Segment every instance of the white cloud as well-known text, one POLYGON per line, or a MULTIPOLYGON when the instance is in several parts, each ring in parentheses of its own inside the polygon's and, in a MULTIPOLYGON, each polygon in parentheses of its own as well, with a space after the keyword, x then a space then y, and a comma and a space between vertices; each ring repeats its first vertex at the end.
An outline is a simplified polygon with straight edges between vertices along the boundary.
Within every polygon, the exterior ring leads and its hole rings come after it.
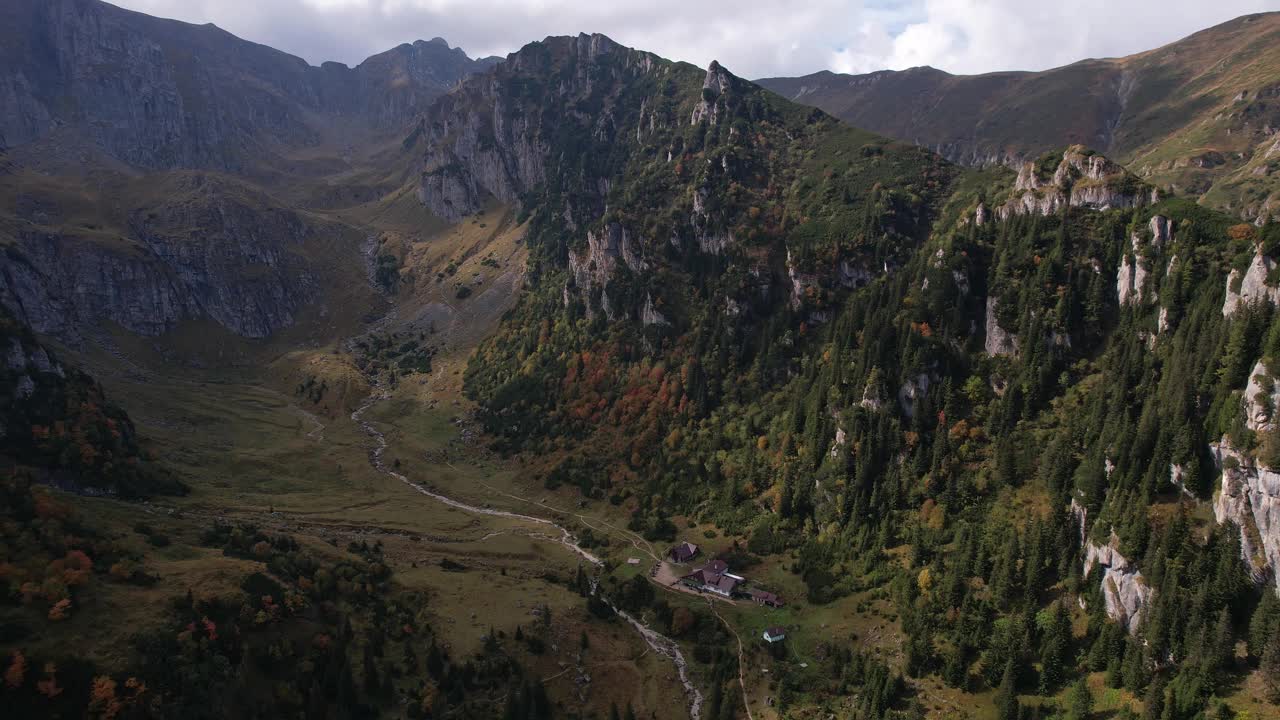
POLYGON ((744 77, 804 74, 826 68, 847 73, 925 65, 966 73, 1011 69, 1044 69, 1088 57, 1124 55, 1149 49, 1242 14, 1266 10, 1266 0, 1080 0, 816 0, 806 2, 665 0, 635 3, 598 0, 115 0, 117 4, 144 12, 199 23, 212 22, 236 34, 301 56, 313 63, 334 59, 351 64, 405 41, 441 36, 475 56, 507 53, 548 35, 602 32, 627 45, 704 66, 713 58, 744 77))

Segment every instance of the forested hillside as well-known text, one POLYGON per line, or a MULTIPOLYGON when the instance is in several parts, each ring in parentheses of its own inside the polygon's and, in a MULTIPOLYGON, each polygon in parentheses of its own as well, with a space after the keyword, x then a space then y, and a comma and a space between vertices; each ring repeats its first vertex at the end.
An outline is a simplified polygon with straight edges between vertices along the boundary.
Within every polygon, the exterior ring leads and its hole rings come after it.
POLYGON ((1280 349, 1271 272, 1279 234, 1158 193, 1087 149, 1073 148, 1031 162, 1017 179, 1005 171, 967 172, 766 96, 712 65, 699 88, 694 70, 663 63, 621 74, 632 51, 576 52, 587 40, 554 39, 522 53, 550 53, 557 62, 533 67, 516 56, 487 88, 503 108, 551 77, 593 78, 541 112, 571 112, 557 137, 541 137, 551 161, 521 197, 532 224, 533 282, 518 306, 470 362, 466 385, 499 449, 541 458, 547 487, 565 484, 629 510, 632 528, 652 538, 674 538, 673 514, 690 515, 747 539, 750 553, 790 554, 814 604, 877 587, 891 595, 906 635, 904 670, 972 691, 994 690, 1001 717, 1018 718, 1019 696, 1038 708, 1092 670, 1144 700, 1147 717, 1178 719, 1212 711, 1256 662, 1271 679, 1280 667, 1271 529, 1253 520, 1269 513, 1273 400, 1267 365, 1280 349), (1222 483, 1217 461, 1237 476, 1239 502, 1213 504, 1222 483))

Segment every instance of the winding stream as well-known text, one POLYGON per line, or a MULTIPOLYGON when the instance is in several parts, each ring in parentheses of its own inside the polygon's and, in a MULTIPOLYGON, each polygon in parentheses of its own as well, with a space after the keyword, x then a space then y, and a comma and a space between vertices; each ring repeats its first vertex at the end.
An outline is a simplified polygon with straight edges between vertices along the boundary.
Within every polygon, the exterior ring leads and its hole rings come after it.
MULTIPOLYGON (((384 433, 363 417, 364 413, 379 402, 389 399, 391 394, 380 388, 376 389, 350 416, 375 441, 376 445, 370 452, 370 463, 376 470, 400 481, 414 490, 443 504, 469 513, 506 518, 538 524, 558 532, 560 536, 533 534, 528 536, 560 544, 596 567, 604 566, 602 560, 578 545, 576 539, 568 529, 548 519, 501 510, 471 505, 433 491, 411 481, 404 475, 387 466, 384 456, 389 445, 384 433)), ((676 642, 657 632, 635 617, 609 603, 616 613, 633 627, 653 651, 672 660, 689 701, 689 715, 694 720, 699 720, 703 701, 702 694, 691 680, 687 662, 676 642)))

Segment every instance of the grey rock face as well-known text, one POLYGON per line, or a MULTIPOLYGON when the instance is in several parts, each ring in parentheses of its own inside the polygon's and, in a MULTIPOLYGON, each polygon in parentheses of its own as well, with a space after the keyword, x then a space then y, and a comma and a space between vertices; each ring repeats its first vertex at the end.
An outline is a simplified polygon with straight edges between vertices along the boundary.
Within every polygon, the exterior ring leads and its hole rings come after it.
POLYGON ((1129 562, 1118 550, 1119 540, 1113 533, 1105 546, 1087 541, 1085 549, 1084 573, 1087 577, 1096 565, 1102 568, 1101 586, 1107 615, 1132 633, 1137 630, 1154 593, 1154 589, 1147 585, 1140 571, 1129 562))
POLYGON ((1280 405, 1280 388, 1263 361, 1259 360, 1250 372, 1243 399, 1247 427, 1256 432, 1269 432, 1276 430, 1276 412, 1280 405))
MULTIPOLYGON (((1270 578, 1280 584, 1277 572, 1280 568, 1280 472, 1264 466, 1250 455, 1235 448, 1225 435, 1218 443, 1210 444, 1210 451, 1221 472, 1221 486, 1214 499, 1214 515, 1219 523, 1233 522, 1240 530, 1242 558, 1256 582, 1263 582, 1270 578)), ((1257 433, 1275 432, 1277 428, 1276 410, 1280 401, 1280 389, 1261 359, 1252 368, 1242 401, 1247 427, 1257 433)))
POLYGON ((985 320, 985 337, 984 350, 989 356, 1016 355, 1018 350, 1016 337, 1011 333, 1003 329, 999 324, 997 319, 998 299, 994 297, 988 297, 986 301, 985 320))
POLYGON ((898 401, 903 414, 909 417, 914 416, 916 399, 925 395, 930 385, 930 379, 928 375, 922 373, 913 378, 910 378, 901 385, 898 394, 898 401))
POLYGON ((589 289, 595 286, 606 286, 619 260, 633 272, 638 273, 646 269, 647 265, 639 254, 637 245, 626 229, 617 223, 610 223, 599 231, 591 230, 587 231, 587 247, 584 253, 570 249, 569 254, 570 271, 580 289, 589 289))
POLYGON ((181 320, 207 318, 242 336, 261 338, 292 324, 299 309, 319 294, 317 275, 302 250, 310 240, 336 238, 341 229, 277 207, 266 199, 229 190, 224 181, 191 174, 177 183, 170 201, 130 214, 130 236, 109 239, 36 227, 18 235, 13 250, 0 258, 0 300, 37 332, 70 337, 80 328, 108 320, 139 334, 153 336, 164 333, 181 320))
POLYGON ((793 310, 799 310, 803 304, 807 289, 816 286, 818 282, 816 276, 798 271, 793 262, 790 250, 787 250, 786 264, 790 286, 789 301, 793 310))
POLYGON ((713 125, 717 124, 719 120, 719 96, 732 86, 733 79, 714 59, 709 65, 703 85, 703 98, 695 107, 691 116, 691 125, 697 125, 703 122, 713 125))
MULTIPOLYGON (((25 344, 17 337, 10 337, 8 347, 3 349, 4 355, 4 368, 12 379, 12 398, 20 401, 31 397, 36 391, 36 378, 44 374, 51 374, 63 379, 66 375, 64 368, 46 352, 44 348, 37 344, 25 344)), ((0 423, 0 440, 5 439, 6 428, 0 423)))
POLYGON ((1139 182, 1122 167, 1099 155, 1089 153, 1081 146, 1073 146, 1065 152, 1051 179, 1045 181, 1039 177, 1035 163, 1022 163, 1015 183, 1014 196, 996 209, 997 216, 1003 220, 1019 215, 1033 214, 1050 215, 1057 213, 1065 206, 1103 210, 1139 207, 1159 201, 1158 191, 1139 182))
POLYGON ((1147 287, 1150 276, 1148 268, 1151 257, 1172 240, 1172 233, 1168 219, 1157 214, 1149 220, 1148 228, 1151 235, 1149 240, 1136 231, 1130 238, 1130 251, 1123 256, 1118 270, 1116 283, 1118 300, 1120 305, 1140 304, 1154 299, 1154 293, 1149 293, 1147 287))
POLYGON ((643 325, 647 327, 652 326, 666 326, 671 324, 656 308, 651 295, 646 293, 645 303, 642 308, 640 318, 643 325))
POLYGON ((371 128, 399 131, 417 112, 468 74, 487 68, 492 62, 475 62, 440 40, 404 45, 370 59, 354 69, 333 62, 314 68, 301 59, 235 37, 211 25, 199 26, 151 17, 94 0, 10 0, 0 12, 0 24, 21 38, 0 42, 0 135, 5 146, 16 147, 68 126, 117 159, 144 169, 196 168, 241 171, 270 155, 274 146, 315 146, 337 118, 353 119, 371 128))
POLYGON ((1256 253, 1251 263, 1243 275, 1237 270, 1232 270, 1227 277, 1225 301, 1223 307, 1223 317, 1229 317, 1234 314, 1239 305, 1259 302, 1280 303, 1280 289, 1267 284, 1266 279, 1276 263, 1262 254, 1260 248, 1256 253))
POLYGON ((1219 443, 1211 444, 1210 448, 1222 472, 1221 487, 1214 500, 1214 515, 1219 523, 1232 522, 1240 529, 1241 549, 1246 566, 1256 582, 1276 581, 1280 560, 1280 473, 1261 466, 1246 454, 1239 451, 1224 437, 1219 443))
MULTIPOLYGON (((420 121, 415 134, 423 138, 428 149, 421 163, 420 200, 436 215, 453 222, 479 210, 490 197, 505 203, 517 203, 522 195, 545 180, 550 146, 547 138, 565 130, 565 124, 576 124, 601 140, 617 132, 611 113, 585 114, 578 111, 575 103, 603 85, 654 71, 652 55, 622 47, 601 35, 582 35, 575 38, 549 38, 544 51, 516 52, 490 73, 474 76, 432 105, 420 121), (552 67, 558 68, 559 85, 545 88, 547 97, 533 100, 516 91, 525 82, 552 75, 552 67)), ((581 178, 583 184, 603 196, 608 190, 606 178, 581 178)))
MULTIPOLYGON (((1098 544, 1088 539, 1088 511, 1073 497, 1068 510, 1075 518, 1085 555, 1082 572, 1088 577, 1095 567, 1102 567, 1100 588, 1102 592, 1107 615, 1132 633, 1137 630, 1154 594, 1154 589, 1147 585, 1140 571, 1118 551, 1119 539, 1112 531, 1105 546, 1098 544)), ((1080 602, 1084 608, 1083 597, 1080 602)))

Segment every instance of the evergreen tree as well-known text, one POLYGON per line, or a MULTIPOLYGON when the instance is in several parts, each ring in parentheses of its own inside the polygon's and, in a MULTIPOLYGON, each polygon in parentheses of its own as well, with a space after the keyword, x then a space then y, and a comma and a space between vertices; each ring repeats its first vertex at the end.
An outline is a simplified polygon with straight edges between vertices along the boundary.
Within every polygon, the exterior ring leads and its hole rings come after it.
POLYGON ((1260 671, 1268 700, 1274 704, 1280 704, 1280 632, 1272 632, 1262 653, 1260 664, 1260 671))
POLYGON ((1087 685, 1085 677, 1081 676, 1073 685, 1067 699, 1067 720, 1088 720, 1092 712, 1093 704, 1092 695, 1087 685))
POLYGON ((1067 665, 1069 659, 1071 639, 1071 630, 1070 619, 1064 604, 1060 601, 1055 605, 1042 637, 1040 656, 1041 665, 1040 690, 1042 694, 1051 694, 1063 681, 1068 670, 1067 665))
POLYGON ((1016 676, 1014 662, 1010 659, 1006 664, 999 687, 996 694, 997 720, 1019 720, 1020 710, 1020 705, 1015 684, 1016 676))

